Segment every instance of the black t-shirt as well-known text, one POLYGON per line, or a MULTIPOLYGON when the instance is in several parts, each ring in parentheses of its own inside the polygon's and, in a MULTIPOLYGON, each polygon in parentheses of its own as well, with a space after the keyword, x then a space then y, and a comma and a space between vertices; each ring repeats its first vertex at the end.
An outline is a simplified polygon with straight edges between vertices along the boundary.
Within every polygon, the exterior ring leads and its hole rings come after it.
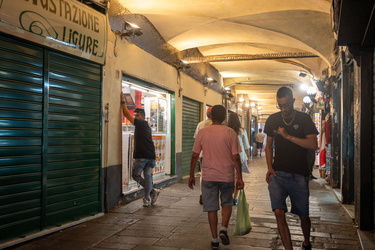
POLYGON ((290 125, 286 125, 285 122, 289 124, 291 119, 283 121, 281 112, 273 114, 267 119, 264 130, 267 136, 274 137, 275 156, 273 162, 273 169, 276 171, 284 171, 284 172, 300 174, 308 177, 310 173, 307 158, 308 149, 303 148, 292 142, 283 138, 281 135, 275 134, 274 131, 281 127, 285 128, 286 132, 291 135, 298 138, 306 138, 307 135, 318 134, 318 132, 314 124, 309 115, 301 112, 295 111, 296 112, 294 120, 290 125))
POLYGON ((143 159, 141 158, 150 159, 155 159, 155 148, 152 139, 151 129, 147 121, 138 119, 134 119, 135 132, 134 133, 134 151, 133 158, 136 159, 143 159))

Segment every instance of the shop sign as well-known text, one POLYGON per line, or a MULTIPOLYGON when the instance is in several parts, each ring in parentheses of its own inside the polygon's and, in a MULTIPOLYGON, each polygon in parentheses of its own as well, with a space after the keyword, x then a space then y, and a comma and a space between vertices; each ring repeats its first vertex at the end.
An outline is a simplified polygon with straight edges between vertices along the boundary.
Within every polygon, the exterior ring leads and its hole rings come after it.
POLYGON ((99 63, 104 65, 106 46, 106 26, 106 15, 96 11, 77 1, 71 0, 0 0, 0 31, 65 52, 99 63))

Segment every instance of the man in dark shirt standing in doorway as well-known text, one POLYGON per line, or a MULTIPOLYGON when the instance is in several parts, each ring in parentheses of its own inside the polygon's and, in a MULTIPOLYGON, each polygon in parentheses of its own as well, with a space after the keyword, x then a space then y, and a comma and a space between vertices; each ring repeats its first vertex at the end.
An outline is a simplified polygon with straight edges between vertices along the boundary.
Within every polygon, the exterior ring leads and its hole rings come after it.
POLYGON ((135 126, 134 139, 133 167, 132 171, 132 175, 133 179, 143 187, 145 191, 145 195, 143 199, 143 206, 148 207, 155 203, 159 195, 159 191, 153 188, 153 179, 152 170, 155 166, 155 148, 152 139, 151 129, 148 123, 145 119, 145 113, 144 109, 138 108, 134 109, 134 118, 130 113, 126 105, 125 100, 123 93, 121 93, 121 105, 123 112, 124 116, 135 126), (143 171, 144 179, 141 175, 143 171))
POLYGON ((291 202, 291 212, 299 216, 301 221, 301 226, 304 237, 304 242, 302 242, 302 249, 311 249, 310 237, 311 223, 309 215, 309 178, 310 172, 307 154, 309 150, 315 150, 317 147, 317 136, 318 132, 314 124, 309 115, 295 110, 293 106, 295 100, 291 89, 282 86, 277 93, 277 106, 281 111, 273 114, 267 119, 264 130, 267 135, 266 154, 266 158, 268 169, 266 176, 271 202, 272 209, 276 218, 279 233, 285 249, 289 250, 293 249, 291 237, 285 214, 288 210, 286 203, 286 199, 289 195, 291 202), (275 146, 275 155, 273 155, 273 143, 275 146))

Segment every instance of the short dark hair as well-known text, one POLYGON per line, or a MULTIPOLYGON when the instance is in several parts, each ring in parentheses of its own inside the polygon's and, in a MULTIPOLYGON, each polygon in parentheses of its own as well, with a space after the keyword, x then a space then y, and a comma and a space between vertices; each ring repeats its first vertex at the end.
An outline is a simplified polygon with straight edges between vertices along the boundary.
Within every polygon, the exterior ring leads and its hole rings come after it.
POLYGON ((282 98, 286 96, 289 96, 292 100, 293 98, 293 93, 291 89, 287 87, 282 87, 278 89, 277 94, 277 98, 282 98))
POLYGON ((143 108, 136 108, 134 111, 134 113, 140 113, 144 118, 145 116, 145 112, 143 108))
POLYGON ((212 119, 213 121, 217 121, 222 123, 226 118, 226 110, 224 106, 220 105, 214 105, 211 112, 212 119))

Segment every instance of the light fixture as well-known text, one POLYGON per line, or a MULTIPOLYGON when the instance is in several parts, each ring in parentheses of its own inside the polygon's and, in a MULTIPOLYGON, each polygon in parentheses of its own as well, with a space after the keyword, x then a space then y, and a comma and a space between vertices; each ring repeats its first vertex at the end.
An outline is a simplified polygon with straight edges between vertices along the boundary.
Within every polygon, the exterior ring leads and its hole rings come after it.
POLYGON ((250 104, 251 107, 255 107, 257 105, 253 102, 251 103, 250 104))
POLYGON ((244 102, 244 98, 240 97, 242 98, 239 98, 239 102, 241 103, 244 102))
POLYGON ((115 31, 115 34, 121 37, 128 36, 139 36, 143 34, 140 27, 135 24, 125 21, 124 20, 123 30, 121 31, 115 31))
POLYGON ((300 85, 300 89, 304 91, 307 91, 308 85, 305 83, 303 83, 300 85))
POLYGON ((308 74, 304 72, 300 72, 299 75, 301 77, 306 77, 307 75, 308 74))
POLYGON ((309 96, 305 96, 303 99, 303 103, 306 104, 310 104, 311 102, 311 100, 309 96))
POLYGON ((306 91, 309 96, 312 95, 314 95, 315 97, 316 93, 317 93, 315 88, 311 86, 307 88, 307 91, 306 91))
POLYGON ((308 96, 313 103, 317 103, 317 101, 315 99, 316 93, 317 93, 315 88, 311 86, 312 87, 308 87, 307 91, 306 91, 308 96))
POLYGON ((176 64, 176 68, 179 69, 187 69, 191 67, 187 61, 181 59, 180 58, 176 64))
POLYGON ((245 103, 245 107, 247 108, 251 105, 249 103, 245 103))
POLYGON ((217 82, 215 79, 209 77, 204 79, 204 84, 209 85, 207 84, 212 85, 217 82))

